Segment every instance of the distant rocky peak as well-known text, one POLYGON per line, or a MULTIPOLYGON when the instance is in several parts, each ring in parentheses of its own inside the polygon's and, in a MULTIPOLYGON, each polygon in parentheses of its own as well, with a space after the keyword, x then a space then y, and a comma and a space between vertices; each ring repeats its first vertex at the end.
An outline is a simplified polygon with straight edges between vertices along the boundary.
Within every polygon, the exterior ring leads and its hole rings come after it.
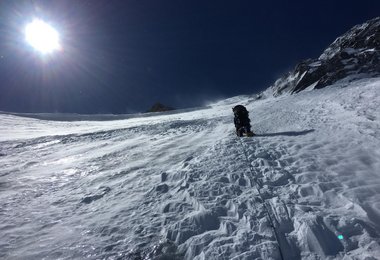
POLYGON ((380 17, 368 21, 360 25, 356 25, 346 33, 336 39, 321 55, 318 59, 308 59, 297 64, 293 71, 288 73, 276 81, 270 88, 274 96, 281 95, 287 93, 293 94, 306 89, 315 89, 325 87, 350 76, 353 78, 368 77, 372 77, 380 75, 380 17))
POLYGON ((174 110, 174 108, 167 106, 159 102, 157 102, 146 112, 161 112, 174 110))
POLYGON ((341 52, 345 52, 351 54, 356 51, 359 50, 375 48, 379 48, 380 44, 380 17, 373 19, 368 21, 362 24, 354 26, 354 27, 344 34, 336 39, 322 54, 319 58, 321 60, 326 60, 330 59, 337 54, 341 52))

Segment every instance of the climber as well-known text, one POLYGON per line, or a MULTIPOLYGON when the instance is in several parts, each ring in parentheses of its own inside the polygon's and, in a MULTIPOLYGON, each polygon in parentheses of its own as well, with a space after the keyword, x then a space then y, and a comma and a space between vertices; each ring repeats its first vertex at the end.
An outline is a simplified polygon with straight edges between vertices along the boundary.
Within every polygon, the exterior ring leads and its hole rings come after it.
POLYGON ((256 135, 251 131, 250 119, 249 118, 249 113, 246 108, 242 105, 238 105, 232 108, 232 109, 234 113, 234 122, 237 136, 241 137, 244 136, 252 136, 256 135))

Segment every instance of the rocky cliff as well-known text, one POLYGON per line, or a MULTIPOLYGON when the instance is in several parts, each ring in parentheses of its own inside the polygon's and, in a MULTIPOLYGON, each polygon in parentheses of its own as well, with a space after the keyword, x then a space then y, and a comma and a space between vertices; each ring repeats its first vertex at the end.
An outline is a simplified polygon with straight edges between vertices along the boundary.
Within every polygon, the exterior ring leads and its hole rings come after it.
POLYGON ((376 76, 380 75, 380 17, 378 17, 356 26, 351 29, 346 33, 336 39, 322 54, 318 59, 310 59, 300 62, 295 69, 276 81, 270 88, 274 96, 278 96, 284 93, 296 93, 306 89, 321 88, 334 83, 349 76, 353 78, 359 78, 364 75, 368 77, 376 76))

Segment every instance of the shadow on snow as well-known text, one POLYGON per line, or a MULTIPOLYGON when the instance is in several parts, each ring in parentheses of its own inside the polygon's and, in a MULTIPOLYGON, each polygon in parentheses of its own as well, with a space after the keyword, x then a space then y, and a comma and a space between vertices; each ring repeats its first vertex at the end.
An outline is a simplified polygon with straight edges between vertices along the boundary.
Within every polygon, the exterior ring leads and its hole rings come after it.
POLYGON ((298 131, 294 131, 282 132, 274 133, 256 134, 255 136, 259 137, 263 137, 280 136, 296 136, 305 135, 307 134, 316 131, 313 129, 309 129, 311 130, 298 131))

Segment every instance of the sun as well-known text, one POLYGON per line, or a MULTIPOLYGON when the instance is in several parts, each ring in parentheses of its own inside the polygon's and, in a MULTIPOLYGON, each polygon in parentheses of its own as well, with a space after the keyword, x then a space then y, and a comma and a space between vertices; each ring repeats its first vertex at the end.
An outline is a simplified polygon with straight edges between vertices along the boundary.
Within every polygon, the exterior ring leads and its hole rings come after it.
POLYGON ((51 26, 43 21, 39 19, 35 19, 30 23, 26 25, 25 30, 25 38, 28 43, 36 50, 43 54, 48 54, 61 49, 59 35, 57 31, 51 26))

